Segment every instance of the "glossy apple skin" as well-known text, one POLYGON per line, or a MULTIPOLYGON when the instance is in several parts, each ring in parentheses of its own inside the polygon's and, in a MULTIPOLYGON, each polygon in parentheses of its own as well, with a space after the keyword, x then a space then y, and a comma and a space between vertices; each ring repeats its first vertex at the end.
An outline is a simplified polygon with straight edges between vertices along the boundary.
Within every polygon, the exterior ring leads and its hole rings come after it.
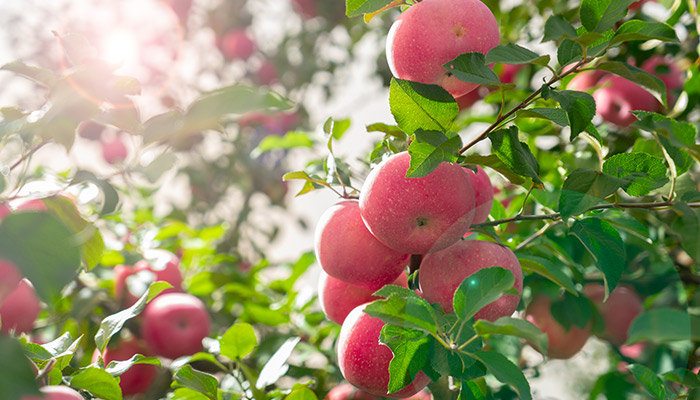
POLYGON ((374 291, 395 280, 404 270, 408 262, 409 255, 391 249, 380 242, 367 229, 360 216, 358 201, 354 200, 344 200, 332 206, 323 213, 317 225, 315 233, 315 249, 318 262, 326 273, 335 278, 368 290, 374 291))
POLYGON ((553 359, 567 359, 572 357, 581 350, 590 336, 591 323, 584 330, 572 325, 567 332, 562 325, 558 323, 551 313, 551 307, 552 301, 546 294, 540 294, 533 299, 526 309, 525 314, 525 319, 535 325, 548 336, 548 340, 547 357, 553 359))
MULTIPOLYGON (((347 283, 332 277, 322 271, 319 280, 318 288, 319 298, 319 302, 326 317, 337 324, 341 325, 349 313, 356 307, 360 305, 381 298, 373 295, 374 291, 347 283)), ((401 273, 397 279, 389 284, 408 288, 408 283, 406 273, 401 273)))
POLYGON ((15 290, 22 279, 22 275, 14 263, 6 260, 0 260, 0 304, 15 290))
POLYGON ((477 88, 478 84, 462 82, 448 73, 442 66, 462 54, 468 52, 479 52, 485 54, 500 43, 499 31, 496 19, 487 6, 479 0, 427 0, 416 4, 405 10, 392 25, 387 38, 386 51, 389 67, 394 77, 422 83, 440 85, 455 97, 459 97, 477 88))
POLYGON ((682 89, 684 82, 684 74, 680 69, 675 61, 671 58, 657 54, 652 56, 643 63, 641 68, 647 72, 657 77, 663 81, 666 87, 667 93, 667 100, 670 106, 674 102, 676 97, 673 92, 682 89))
MULTIPOLYGON (((122 395, 132 395, 146 392, 155 379, 157 372, 157 366, 150 364, 134 364, 126 372, 121 375, 119 385, 122 390, 122 395)), ((139 354, 146 356, 151 356, 152 354, 140 340, 133 338, 132 339, 119 342, 117 346, 113 347, 107 347, 104 352, 103 357, 105 367, 112 361, 125 361, 131 359, 132 356, 139 354)), ((93 355, 92 362, 96 362, 100 352, 96 349, 93 355)))
POLYGON ((20 400, 84 400, 83 396, 73 389, 67 386, 47 386, 40 388, 41 393, 42 391, 43 396, 23 396, 20 400))
MULTIPOLYGON (((363 312, 366 304, 354 308, 342 324, 337 344, 338 364, 342 374, 349 383, 361 390, 377 396, 387 396, 389 377, 388 367, 393 355, 389 347, 379 343, 379 338, 384 322, 377 318, 373 318, 363 312)), ((406 398, 412 396, 424 388, 431 381, 423 372, 419 372, 412 383, 399 391, 388 396, 394 398, 406 398)))
MULTIPOLYGON (((496 266, 505 268, 511 271, 515 277, 514 288, 522 294, 523 282, 523 276, 522 269, 516 256, 510 249, 496 243, 478 240, 463 240, 439 252, 427 254, 421 262, 419 278, 420 287, 424 297, 431 303, 440 303, 446 312, 454 312, 453 299, 455 292, 464 279, 481 269, 496 266)), ((517 308, 521 295, 506 295, 483 308, 474 315, 475 319, 484 319, 492 321, 504 316, 510 316, 517 308)))
POLYGON ((255 42, 249 36, 245 29, 232 29, 224 34, 222 38, 221 37, 220 48, 222 53, 227 60, 232 60, 236 59, 247 60, 256 50, 255 42))
POLYGON ((405 178, 410 162, 410 156, 406 151, 394 155, 383 161, 370 172, 362 187, 359 201, 361 216, 369 231, 382 243, 399 252, 409 254, 424 254, 443 249, 453 244, 462 237, 469 228, 474 216, 475 195, 470 180, 458 164, 442 162, 432 173, 420 178, 405 178))
POLYGON ((22 279, 15 288, 4 300, 0 306, 0 317, 2 321, 1 332, 6 333, 13 331, 17 334, 31 332, 34 324, 41 310, 41 304, 31 283, 26 279, 22 279))
POLYGON ((123 140, 120 136, 116 135, 111 138, 103 139, 101 145, 102 155, 105 161, 110 164, 116 164, 125 160, 127 156, 128 152, 127 148, 123 140))
POLYGON ((487 220, 493 204, 494 194, 494 188, 488 175, 481 166, 477 166, 477 172, 475 173, 470 169, 465 167, 464 169, 468 176, 472 185, 475 195, 475 203, 473 224, 482 223, 487 220))
POLYGON ((605 323, 605 332, 600 336, 618 347, 627 341, 628 331, 633 320, 644 310, 642 301, 638 294, 632 288, 625 286, 617 286, 610 295, 604 304, 603 301, 605 293, 605 289, 603 285, 595 283, 589 283, 584 286, 584 293, 597 307, 605 323))
POLYGON ((173 359, 183 356, 194 354, 202 349, 202 340, 209 335, 211 328, 211 320, 206 307, 202 301, 196 297, 185 293, 169 293, 156 297, 144 309, 141 330, 141 335, 145 340, 149 348, 159 355, 173 359))

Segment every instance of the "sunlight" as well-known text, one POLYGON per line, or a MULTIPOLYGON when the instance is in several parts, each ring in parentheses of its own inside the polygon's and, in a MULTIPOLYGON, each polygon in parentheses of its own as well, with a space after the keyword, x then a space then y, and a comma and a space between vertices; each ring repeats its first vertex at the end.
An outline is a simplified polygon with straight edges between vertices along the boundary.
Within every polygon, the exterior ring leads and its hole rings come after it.
POLYGON ((139 52, 139 44, 135 35, 131 32, 124 29, 119 29, 109 32, 102 42, 100 50, 101 54, 101 58, 110 64, 116 66, 123 66, 126 64, 133 64, 138 62, 139 52))

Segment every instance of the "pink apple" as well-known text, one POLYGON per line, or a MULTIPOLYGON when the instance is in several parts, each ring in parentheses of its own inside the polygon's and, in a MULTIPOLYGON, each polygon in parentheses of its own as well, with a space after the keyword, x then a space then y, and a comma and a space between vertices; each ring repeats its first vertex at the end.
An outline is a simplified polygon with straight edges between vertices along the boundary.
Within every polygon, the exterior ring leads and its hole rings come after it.
POLYGON ((487 6, 479 0, 428 0, 415 4, 402 13, 392 25, 388 34, 386 49, 388 63, 394 77, 427 84, 436 84, 441 86, 457 98, 477 88, 478 84, 462 82, 447 72, 442 66, 462 54, 468 52, 480 52, 484 54, 499 44, 500 38, 496 19, 487 6))
POLYGON ((441 163, 432 173, 420 178, 407 178, 406 174, 410 163, 410 156, 406 151, 389 157, 373 169, 364 182, 360 196, 360 210, 363 221, 369 230, 379 241, 398 252, 410 254, 424 254, 446 248, 460 239, 469 228, 474 216, 475 194, 469 179, 460 165, 451 163, 441 163))
POLYGON ((605 289, 603 285, 595 283, 590 283, 584 286, 584 293, 596 306, 600 312, 605 324, 605 331, 601 336, 615 345, 619 346, 625 343, 627 339, 627 334, 632 321, 644 310, 642 301, 637 293, 632 288, 625 286, 617 286, 610 295, 604 304, 603 301, 605 293, 605 289))
MULTIPOLYGON (((337 344, 338 365, 345 379, 354 386, 363 391, 379 396, 387 396, 389 379, 388 365, 394 355, 388 347, 379 343, 379 338, 384 322, 378 318, 374 318, 363 312, 367 304, 365 304, 359 306, 352 310, 342 325, 337 344)), ((426 386, 431 381, 423 372, 419 372, 412 383, 399 391, 391 394, 390 397, 397 398, 405 398, 413 396, 426 386)))
MULTIPOLYGON (((318 285, 319 297, 319 302, 328 319, 341 325, 349 313, 356 307, 360 305, 381 298, 372 295, 374 291, 346 283, 330 276, 322 271, 320 276, 318 285)), ((397 279, 390 284, 408 288, 408 283, 406 273, 401 273, 397 279)))
POLYGON ((494 196, 494 189, 488 175, 481 166, 477 166, 477 172, 475 173, 469 168, 464 168, 469 178, 475 194, 475 204, 473 224, 482 223, 487 220, 492 207, 494 196))
POLYGON ((667 93, 667 100, 670 106, 674 102, 676 97, 673 92, 682 89, 684 84, 684 74, 680 69, 675 61, 671 57, 655 54, 648 59, 643 63, 641 68, 647 72, 657 77, 663 81, 666 87, 667 93))
POLYGON ((499 78, 502 83, 514 83, 516 77, 520 70, 524 68, 527 64, 510 65, 512 64, 503 64, 502 72, 500 73, 499 78))
POLYGON ((144 259, 140 260, 134 266, 134 272, 138 273, 142 271, 151 271, 155 276, 154 281, 164 281, 169 283, 174 287, 165 290, 161 293, 179 292, 182 291, 182 283, 183 279, 180 267, 180 260, 176 255, 169 251, 162 249, 148 249, 143 254, 144 259))
POLYGON ((360 214, 359 203, 355 200, 344 200, 332 206, 323 213, 317 225, 315 233, 315 250, 318 262, 327 274, 342 281, 373 291, 397 279, 407 265, 409 258, 408 254, 393 250, 380 242, 371 234, 363 222, 360 214))
POLYGON ((340 385, 333 388, 326 396, 324 400, 381 400, 381 398, 377 396, 364 392, 360 390, 348 383, 344 383, 340 385))
POLYGON ((220 48, 222 53, 227 60, 239 59, 246 60, 256 51, 256 46, 254 41, 250 37, 245 29, 232 29, 225 33, 221 39, 220 44, 220 48))
POLYGON ((10 214, 12 211, 12 210, 7 203, 3 202, 0 202, 0 222, 6 216, 10 214))
POLYGON ((3 300, 15 290, 22 279, 22 275, 15 264, 6 260, 0 260, 0 304, 2 304, 3 300))
POLYGON ((551 307, 552 301, 546 294, 540 294, 533 299, 526 309, 525 314, 525 319, 537 326, 541 331, 547 335, 548 339, 547 356, 553 359, 567 359, 572 357, 581 350, 587 341, 590 335, 591 323, 584 330, 572 325, 568 331, 555 319, 551 313, 551 307))
POLYGON ((23 396, 20 400, 84 400, 83 396, 79 393, 73 389, 67 386, 45 386, 40 389, 42 396, 23 396))
POLYGON ((2 322, 1 331, 6 334, 12 331, 18 334, 31 332, 35 322, 41 310, 41 305, 31 282, 26 279, 22 279, 15 288, 4 300, 0 305, 0 318, 2 322))
POLYGON ((264 85, 269 86, 278 81, 279 80, 279 76, 276 65, 270 60, 266 60, 260 67, 257 72, 257 80, 260 84, 264 85))
MULTIPOLYGON (((134 364, 126 372, 121 375, 119 384, 123 395, 127 396, 146 392, 155 379, 157 372, 157 366, 150 364, 134 364)), ((111 361, 125 361, 137 354, 148 356, 152 355, 144 344, 138 338, 133 338, 129 340, 122 340, 115 346, 106 348, 103 355, 104 363, 106 367, 111 361)), ((93 363, 97 361, 99 356, 99 352, 96 348, 92 358, 93 363)))
POLYGON ((116 164, 125 160, 127 156, 128 152, 127 148, 122 138, 118 135, 114 135, 113 137, 109 138, 103 139, 101 143, 102 154, 105 161, 110 164, 116 164))
POLYGON ((168 293, 157 297, 148 304, 143 313, 143 319, 141 327, 141 335, 145 340, 147 344, 156 354, 173 359, 186 355, 190 355, 202 350, 202 340, 209 335, 211 328, 211 321, 206 307, 200 299, 192 295, 184 293, 168 293))
POLYGON ((292 6, 296 12, 300 14, 302 17, 310 19, 318 16, 318 12, 316 4, 316 0, 291 0, 292 6))
POLYGON ((31 211, 44 212, 48 210, 45 204, 42 199, 31 199, 20 204, 15 207, 15 211, 31 211))
POLYGON ((120 264, 113 268, 113 278, 114 282, 115 298, 120 301, 121 304, 128 307, 134 304, 138 299, 128 288, 127 279, 135 273, 132 266, 120 264))
POLYGON ((638 85, 621 77, 612 75, 602 78, 599 83, 603 86, 593 93, 598 114, 606 121, 622 126, 627 126, 636 121, 636 117, 629 112, 633 110, 653 111, 655 112, 660 110, 661 104, 647 91, 638 85))
MULTIPOLYGON (((463 240, 441 251, 426 255, 421 263, 419 278, 420 287, 424 297, 431 303, 440 303, 446 312, 454 312, 453 303, 454 293, 465 278, 482 269, 496 266, 510 270, 515 278, 514 287, 521 294, 523 286, 523 278, 522 269, 516 256, 510 249, 496 243, 478 240, 463 240)), ((475 319, 484 319, 492 321, 504 316, 511 316, 516 309, 520 300, 520 295, 506 295, 483 308, 474 315, 475 319)))
POLYGON ((471 91, 456 98, 455 99, 460 111, 463 111, 469 108, 482 98, 478 87, 477 89, 471 91))
POLYGON ((637 11, 641 8, 643 4, 649 1, 651 1, 655 2, 657 0, 639 0, 635 2, 634 2, 628 6, 628 9, 631 11, 637 11))
POLYGON ((572 80, 567 84, 567 89, 572 90, 583 91, 587 91, 599 85, 600 79, 607 75, 605 72, 596 70, 597 71, 587 71, 581 72, 576 74, 572 80))

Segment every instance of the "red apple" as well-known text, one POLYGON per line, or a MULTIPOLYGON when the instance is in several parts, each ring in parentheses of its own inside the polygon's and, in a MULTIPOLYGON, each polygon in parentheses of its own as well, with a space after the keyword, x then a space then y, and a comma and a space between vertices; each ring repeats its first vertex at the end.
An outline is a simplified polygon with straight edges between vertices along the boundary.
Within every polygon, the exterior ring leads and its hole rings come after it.
MULTIPOLYGON (((345 379, 354 386, 366 392, 379 396, 387 396, 389 377, 388 365, 394 355, 388 347, 379 343, 379 338, 384 322, 378 318, 374 318, 363 312, 367 305, 363 304, 353 309, 342 325, 337 344, 338 365, 345 379)), ((388 396, 395 398, 405 398, 413 396, 426 386, 431 381, 423 372, 419 372, 412 383, 399 391, 388 396)))
MULTIPOLYGON (((157 366, 150 364, 134 364, 126 372, 121 375, 119 384, 123 395, 127 396, 141 393, 145 393, 155 379, 157 372, 157 366)), ((134 338, 125 341, 121 341, 115 346, 106 348, 103 355, 104 363, 106 367, 111 361, 125 361, 137 354, 148 356, 152 355, 144 344, 138 338, 134 338)), ((92 358, 92 362, 96 362, 99 356, 99 352, 96 348, 92 358)))
POLYGON ((0 202, 0 220, 4 219, 5 216, 9 215, 12 211, 12 210, 7 203, 4 202, 0 202))
POLYGON ((316 5, 316 0, 291 0, 292 6, 296 12, 300 14, 303 18, 313 18, 318 16, 318 11, 316 5))
POLYGON ((42 199, 32 199, 23 203, 15 207, 15 211, 31 211, 44 212, 48 210, 45 204, 42 199))
POLYGON ((404 270, 408 262, 409 255, 391 249, 376 239, 367 229, 361 218, 357 200, 344 200, 327 209, 321 217, 317 225, 315 233, 315 249, 318 262, 327 274, 342 281, 373 291, 395 280, 404 270))
POLYGON ((422 254, 443 249, 451 245, 461 238, 468 229, 473 219, 475 198, 474 191, 468 177, 458 164, 442 162, 432 173, 420 178, 407 178, 406 174, 410 163, 410 156, 406 151, 394 155, 383 161, 370 172, 362 187, 359 203, 362 219, 369 230, 380 242, 401 253, 412 254, 422 254))
MULTIPOLYGON (((521 294, 523 283, 522 269, 515 254, 508 248, 492 242, 476 240, 463 240, 441 251, 426 255, 421 263, 419 278, 420 287, 424 297, 431 303, 440 303, 446 312, 454 312, 453 299, 455 292, 464 279, 481 269, 496 266, 508 269, 512 272, 515 278, 514 287, 521 294)), ((483 308, 474 315, 475 319, 484 319, 492 321, 504 316, 511 316, 516 309, 520 300, 520 295, 506 295, 483 308)))
POLYGON ((478 84, 462 82, 445 70, 442 66, 465 52, 480 52, 484 54, 499 44, 500 39, 497 21, 487 6, 479 0, 431 0, 417 3, 405 10, 392 25, 388 34, 386 49, 388 63, 394 77, 423 83, 440 85, 455 97, 459 97, 477 88, 478 84))
POLYGON ((22 279, 22 275, 14 263, 6 260, 0 260, 0 304, 2 304, 3 300, 15 290, 22 279))
POLYGON ((503 64, 503 68, 501 74, 500 72, 499 78, 502 83, 514 83, 516 77, 520 70, 524 68, 527 64, 510 65, 512 64, 503 64))
POLYGON ((134 304, 139 298, 130 292, 127 283, 127 279, 135 273, 132 266, 120 264, 114 267, 113 272, 114 287, 115 293, 115 298, 120 301, 121 304, 128 307, 134 304))
POLYGON ((270 60, 266 60, 260 67, 257 72, 257 80, 260 84, 264 85, 269 86, 278 81, 279 80, 279 76, 276 65, 270 60))
POLYGON ((85 400, 81 394, 67 386, 45 386, 40 389, 42 396, 23 396, 20 400, 85 400))
POLYGON ((682 89, 684 84, 684 74, 680 69, 675 61, 671 57, 655 54, 648 59, 643 63, 641 68, 647 72, 657 77, 663 81, 666 87, 667 93, 667 100, 670 106, 672 104, 676 97, 673 92, 682 89))
POLYGON ((603 301, 605 294, 605 289, 603 285, 595 283, 590 283, 584 286, 584 293, 597 307, 605 323, 605 330, 601 337, 609 341, 614 345, 619 346, 625 343, 627 339, 627 334, 632 321, 644 310, 642 301, 637 293, 632 288, 625 286, 617 286, 610 295, 604 304, 603 301))
POLYGON ((250 37, 245 29, 232 29, 225 33, 221 39, 220 44, 220 48, 222 53, 227 60, 239 59, 246 60, 256 51, 256 46, 254 41, 250 37))
POLYGON ((26 279, 22 279, 15 288, 4 300, 0 305, 0 318, 2 322, 1 330, 4 334, 13 331, 18 334, 31 332, 34 324, 41 310, 41 306, 40 301, 30 281, 26 279))
POLYGON ((194 354, 202 349, 202 340, 209 335, 211 327, 211 321, 206 307, 202 301, 193 295, 182 293, 169 293, 157 297, 148 304, 143 313, 143 319, 141 329, 141 335, 145 340, 147 344, 156 354, 173 359, 183 356, 194 354))
POLYGON ((655 0, 639 0, 635 2, 634 2, 628 6, 628 9, 631 11, 637 11, 641 8, 643 4, 649 1, 657 1, 655 0))
POLYGON ((477 165, 477 172, 475 173, 469 168, 464 168, 469 178, 475 194, 475 204, 473 224, 485 222, 488 218, 492 207, 494 196, 494 190, 490 178, 483 168, 477 165))
MULTIPOLYGON (((356 307, 360 305, 381 298, 373 295, 374 291, 347 283, 332 277, 322 271, 320 276, 318 285, 319 297, 319 302, 327 318, 341 325, 349 313, 356 307)), ((390 284, 408 288, 408 283, 406 273, 401 273, 397 279, 390 284)))
POLYGON ((326 395, 325 400, 381 400, 381 398, 368 393, 362 391, 356 388, 348 383, 344 383, 340 385, 335 387, 326 395))
POLYGON ((176 255, 169 251, 162 249, 150 249, 143 253, 144 259, 137 262, 134 266, 134 272, 138 273, 142 271, 151 271, 155 276, 154 281, 164 281, 169 283, 174 287, 165 290, 161 293, 179 292, 182 291, 182 284, 183 278, 180 269, 180 260, 176 255))
POLYGON ((115 164, 123 161, 126 159, 128 152, 127 148, 123 140, 119 135, 116 135, 111 138, 103 139, 101 143, 102 154, 105 161, 110 164, 115 164))
POLYGON ((551 305, 552 301, 546 294, 540 294, 533 299, 526 309, 525 314, 527 320, 535 325, 548 336, 548 340, 547 357, 555 359, 567 359, 572 357, 582 349, 590 335, 591 323, 584 330, 572 325, 567 332, 562 325, 558 323, 551 313, 551 305))
POLYGON ((479 100, 482 98, 478 87, 476 89, 469 92, 456 98, 455 99, 460 111, 463 111, 469 108, 479 100))

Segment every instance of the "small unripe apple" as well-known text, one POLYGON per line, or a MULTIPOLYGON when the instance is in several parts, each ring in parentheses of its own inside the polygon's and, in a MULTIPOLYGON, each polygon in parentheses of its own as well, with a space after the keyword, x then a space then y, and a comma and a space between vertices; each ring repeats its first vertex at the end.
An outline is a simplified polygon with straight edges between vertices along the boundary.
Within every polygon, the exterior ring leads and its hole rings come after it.
POLYGON ((399 391, 388 395, 389 373, 388 367, 393 355, 389 347, 379 343, 380 332, 385 323, 380 319, 371 317, 363 312, 367 304, 357 307, 349 314, 342 325, 337 344, 338 365, 345 379, 354 386, 361 390, 377 396, 388 396, 394 398, 405 398, 415 395, 431 381, 423 372, 419 372, 411 383, 399 391))
POLYGON ((227 60, 241 59, 246 61, 256 50, 256 46, 254 41, 250 37, 245 29, 233 29, 226 32, 221 39, 220 44, 220 48, 222 53, 227 60))
POLYGON ((45 386, 40 389, 42 396, 23 396, 20 400, 84 400, 83 396, 79 393, 73 389, 67 386, 45 386))
POLYGON ((362 187, 359 203, 362 219, 369 230, 380 242, 401 253, 412 254, 424 254, 443 249, 453 244, 465 234, 474 218, 475 195, 469 178, 458 164, 443 162, 431 174, 418 178, 406 178, 410 163, 410 156, 406 151, 394 155, 383 161, 370 172, 362 187))
POLYGON ((601 337, 609 341, 613 344, 619 346, 626 342, 629 328, 632 322, 644 309, 641 298, 632 288, 625 286, 617 286, 608 297, 607 301, 603 303, 605 295, 605 289, 603 285, 595 283, 589 283, 584 286, 583 292, 597 307, 605 323, 605 329, 601 337))
POLYGON ((38 298, 31 282, 26 279, 22 279, 15 288, 4 300, 0 305, 0 318, 2 322, 1 331, 7 333, 13 331, 17 334, 31 332, 35 322, 41 310, 41 304, 38 298))
MULTIPOLYGON (((119 384, 123 395, 127 396, 146 392, 155 379, 157 372, 157 366, 150 364, 133 364, 126 372, 121 375, 119 384)), ((105 366, 114 361, 125 361, 137 354, 148 356, 152 355, 145 345, 138 338, 130 338, 132 339, 120 341, 116 346, 107 347, 104 352, 103 357, 105 366)), ((99 356, 99 352, 96 348, 92 358, 92 362, 96 362, 99 356)))
POLYGON ((443 68, 444 65, 465 52, 479 52, 485 54, 499 43, 500 39, 497 21, 488 7, 479 0, 429 0, 414 4, 401 14, 391 27, 387 37, 386 50, 388 64, 394 77, 422 83, 440 85, 456 98, 461 96, 477 88, 478 84, 462 82, 443 68))
POLYGON ((211 327, 211 320, 206 307, 200 299, 192 295, 184 293, 169 293, 157 297, 148 304, 143 312, 143 318, 141 328, 141 335, 145 340, 149 348, 159 355, 173 359, 187 355, 191 355, 203 349, 202 340, 209 335, 211 327))
POLYGON ((317 225, 315 235, 315 250, 318 262, 327 274, 342 281, 373 291, 395 280, 404 270, 408 262, 409 255, 389 248, 374 237, 366 227, 360 215, 358 200, 344 200, 332 206, 323 213, 317 225))
POLYGON ((573 325, 567 330, 552 316, 551 309, 552 300, 546 294, 538 294, 527 307, 525 313, 525 319, 537 326, 548 338, 547 357, 554 359, 567 359, 572 357, 581 350, 587 341, 590 335, 591 326, 590 322, 584 330, 573 325))
MULTIPOLYGON (((441 251, 426 255, 420 264, 419 282, 423 297, 432 303, 440 303, 445 312, 454 312, 453 301, 454 294, 458 287, 467 277, 484 268, 493 267, 500 267, 510 270, 513 274, 515 279, 514 286, 518 293, 522 293, 523 283, 522 269, 516 256, 510 249, 497 243, 478 240, 463 240, 441 251)), ((506 295, 489 304, 477 312, 473 318, 493 321, 501 317, 512 315, 517 308, 521 295, 506 295)))
POLYGON ((477 166, 477 172, 475 173, 469 168, 464 168, 469 178, 475 193, 475 203, 473 224, 482 223, 486 221, 493 205, 494 193, 494 188, 488 175, 481 166, 477 166))
POLYGON ((6 260, 0 260, 0 304, 2 304, 3 300, 15 290, 22 279, 22 275, 14 263, 6 260))
MULTIPOLYGON (((349 313, 356 307, 360 305, 381 298, 373 295, 374 291, 350 284, 330 276, 322 271, 318 282, 319 302, 324 312, 328 319, 341 325, 349 313)), ((390 284, 407 288, 408 284, 407 278, 405 273, 401 273, 395 281, 390 284)))
POLYGON ((120 135, 114 135, 113 137, 102 140, 101 144, 102 152, 103 157, 106 162, 110 164, 115 164, 123 161, 126 159, 128 152, 127 148, 120 135))

